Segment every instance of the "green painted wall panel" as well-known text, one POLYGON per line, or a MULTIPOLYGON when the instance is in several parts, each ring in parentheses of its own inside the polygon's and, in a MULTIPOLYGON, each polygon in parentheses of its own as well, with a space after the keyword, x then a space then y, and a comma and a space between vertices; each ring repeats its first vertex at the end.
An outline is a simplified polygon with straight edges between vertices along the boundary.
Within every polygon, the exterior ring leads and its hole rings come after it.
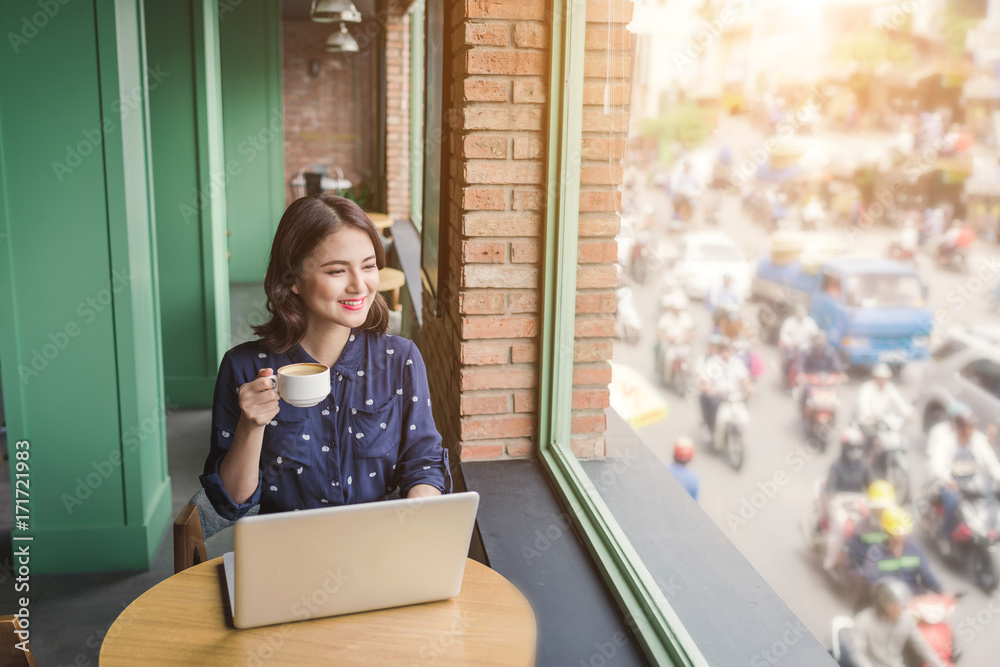
MULTIPOLYGON (((113 568, 111 553, 140 567, 148 563, 169 522, 170 496, 166 466, 155 252, 147 146, 141 7, 135 0, 99 0, 64 5, 16 49, 0 49, 0 314, 0 355, 10 441, 24 439, 31 443, 31 531, 34 535, 32 569, 34 573, 72 571, 85 561, 95 569, 113 568), (141 536, 110 543, 83 537, 109 531, 141 536)), ((37 2, 18 0, 0 3, 0 25, 17 25, 40 10, 37 2)))
POLYGON ((231 282, 262 282, 272 239, 284 207, 283 132, 281 75, 281 9, 279 0, 244 0, 241 4, 220 14, 220 41, 226 170, 229 177, 227 188, 227 219, 230 231, 229 247, 231 254, 229 269, 231 282))
POLYGON ((149 86, 153 169, 156 199, 157 240, 166 400, 170 406, 210 407, 218 365, 228 345, 228 273, 225 237, 225 183, 221 118, 216 5, 213 0, 194 0, 170 4, 146 0, 147 60, 168 74, 159 86, 149 86))

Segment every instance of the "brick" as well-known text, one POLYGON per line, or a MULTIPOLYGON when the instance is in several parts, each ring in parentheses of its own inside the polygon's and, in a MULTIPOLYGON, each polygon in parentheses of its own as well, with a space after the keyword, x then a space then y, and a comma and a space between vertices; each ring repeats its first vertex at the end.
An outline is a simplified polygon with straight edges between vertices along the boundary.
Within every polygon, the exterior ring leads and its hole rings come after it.
POLYGON ((584 265, 579 267, 577 273, 577 289, 613 289, 617 287, 617 272, 616 267, 612 264, 603 264, 599 265, 584 265))
POLYGON ((541 130, 543 126, 543 110, 540 105, 530 106, 519 105, 515 107, 493 108, 469 107, 461 110, 461 128, 467 130, 541 130))
POLYGON ((461 337, 465 339, 506 338, 530 338, 538 335, 539 323, 538 318, 524 317, 505 318, 493 317, 474 317, 472 318, 463 318, 461 324, 461 337))
POLYGON ((460 387, 461 391, 532 388, 537 386, 538 380, 537 369, 512 367, 497 369, 484 367, 480 368, 460 368, 460 387))
POLYGON ((574 362, 594 362, 610 360, 613 355, 613 341, 598 339, 596 340, 576 340, 574 343, 574 362))
POLYGON ((467 79, 463 81, 462 99, 467 102, 507 102, 507 96, 508 82, 500 80, 467 79))
POLYGON ((610 241, 581 239, 578 244, 578 263, 604 263, 617 261, 618 249, 618 245, 616 241, 610 241))
POLYGON ((539 350, 537 343, 514 343, 511 347, 511 363, 537 363, 539 350))
POLYGON ((583 117, 582 128, 584 132, 591 132, 607 134, 611 132, 619 132, 623 133, 627 131, 628 114, 619 109, 613 108, 606 114, 604 107, 585 106, 583 112, 583 117))
POLYGON ((462 138, 462 157, 468 158, 503 159, 507 157, 507 138, 497 136, 469 135, 462 138))
POLYGON ((620 221, 617 216, 607 217, 581 217, 578 224, 579 234, 580 237, 616 237, 620 230, 620 221))
POLYGON ((505 451, 508 457, 513 458, 527 458, 532 456, 535 451, 534 441, 530 439, 513 439, 505 442, 505 451))
POLYGON ((462 241, 463 253, 463 258, 466 263, 504 263, 506 256, 506 243, 502 242, 470 241, 462 241))
POLYGON ((597 211, 612 212, 621 210, 621 193, 616 190, 613 191, 609 188, 598 191, 580 191, 579 208, 580 212, 589 211, 597 211))
MULTIPOLYGON (((618 23, 626 24, 632 21, 633 0, 587 0, 585 9, 586 15, 591 21, 598 22, 604 25, 618 23)), ((490 0, 479 0, 482 2, 487 2, 490 0)))
POLYGON ((546 88, 544 82, 540 79, 518 79, 513 82, 513 92, 512 101, 517 104, 536 103, 544 103, 546 100, 546 88))
POLYGON ((621 164, 613 165, 604 164, 600 165, 585 166, 581 168, 580 178, 582 184, 602 184, 617 185, 622 182, 623 169, 621 164))
POLYGON ((471 265, 462 267, 462 287, 505 288, 530 288, 537 289, 539 285, 539 274, 537 268, 529 266, 512 266, 471 265))
POLYGON ((573 385, 608 385, 612 379, 612 373, 610 365, 605 361, 598 365, 585 365, 575 364, 573 374, 573 385))
MULTIPOLYGON (((623 53, 612 51, 610 59, 605 51, 585 53, 584 60, 584 76, 630 80, 631 59, 623 53)), ((619 113, 626 113, 625 111, 618 109, 619 113)))
POLYGON ((541 20, 545 18, 547 3, 542 0, 465 0, 465 16, 472 18, 527 20, 541 20))
POLYGON ((464 44, 471 45, 507 46, 508 38, 508 30, 506 24, 464 23, 464 44))
POLYGON ((469 365, 490 365, 507 364, 509 358, 508 351, 510 346, 509 343, 487 343, 486 342, 462 342, 461 347, 460 358, 462 364, 469 365))
POLYGON ((543 181, 543 165, 539 162, 466 162, 464 166, 464 182, 472 184, 537 184, 543 181))
POLYGON ((538 292, 514 292, 510 294, 510 313, 533 313, 538 312, 538 292))
POLYGON ((507 394, 473 394, 469 395, 463 395, 461 401, 461 415, 493 414, 505 414, 509 412, 509 399, 507 394))
POLYGON ((506 192, 502 189, 492 189, 469 187, 462 190, 462 207, 467 210, 504 210, 506 207, 506 192))
POLYGON ((459 313, 467 315, 497 315, 504 314, 505 302, 505 295, 501 292, 471 291, 466 291, 459 295, 459 313))
POLYGON ((537 263, 539 258, 540 247, 538 242, 511 242, 511 263, 537 263))
POLYGON ((574 414, 571 420, 571 434, 580 434, 603 433, 606 431, 606 415, 604 413, 591 415, 587 414, 581 415, 574 414))
POLYGON ((603 51, 609 48, 616 51, 630 50, 634 39, 632 33, 620 25, 611 27, 590 22, 585 29, 585 49, 603 51))
POLYGON ((475 213, 463 215, 462 232, 464 236, 488 236, 493 237, 524 236, 539 236, 541 228, 541 219, 539 215, 523 214, 508 214, 475 213))
MULTIPOLYGON (((625 83, 609 83, 602 81, 585 83, 583 89, 583 105, 604 105, 606 102, 617 107, 622 107, 629 104, 630 85, 625 83)), ((616 113, 623 113, 620 109, 616 109, 616 113)))
POLYGON ((587 137, 582 138, 581 155, 583 159, 603 160, 614 159, 624 159, 626 144, 625 140, 612 140, 605 138, 587 137))
POLYGON ((533 434, 535 430, 535 418, 528 416, 509 415, 500 417, 491 416, 464 418, 461 423, 460 433, 463 441, 505 438, 525 437, 533 434))
POLYGON ((571 438, 570 443, 570 449, 578 459, 604 458, 606 451, 605 440, 602 438, 571 438))
POLYGON ((537 190, 514 190, 512 206, 513 210, 525 210, 540 211, 544 210, 544 205, 545 199, 543 191, 537 190))
POLYGON ((514 42, 516 46, 523 48, 528 48, 545 49, 548 43, 550 26, 546 23, 519 23, 514 25, 514 42))
POLYGON ((614 316, 597 316, 587 315, 575 318, 574 333, 575 338, 596 338, 605 337, 609 338, 614 336, 614 316))
POLYGON ((537 412, 537 391, 522 390, 520 391, 515 391, 513 395, 514 401, 514 412, 537 412))
POLYGON ((610 392, 606 389, 574 389, 572 393, 572 406, 573 410, 603 409, 610 406, 610 392))
POLYGON ((496 459, 501 458, 504 452, 504 448, 502 444, 479 445, 462 443, 460 457, 461 461, 483 460, 496 459))
POLYGON ((466 52, 466 71, 471 74, 511 75, 513 76, 540 75, 546 72, 547 60, 544 53, 531 51, 499 50, 473 48, 466 52))
POLYGON ((533 159, 543 157, 543 147, 542 143, 539 139, 531 137, 516 137, 514 140, 514 159, 518 160, 525 159, 533 159))
POLYGON ((577 314, 594 313, 611 313, 613 314, 617 312, 617 302, 615 293, 589 293, 585 294, 577 294, 575 311, 577 314))

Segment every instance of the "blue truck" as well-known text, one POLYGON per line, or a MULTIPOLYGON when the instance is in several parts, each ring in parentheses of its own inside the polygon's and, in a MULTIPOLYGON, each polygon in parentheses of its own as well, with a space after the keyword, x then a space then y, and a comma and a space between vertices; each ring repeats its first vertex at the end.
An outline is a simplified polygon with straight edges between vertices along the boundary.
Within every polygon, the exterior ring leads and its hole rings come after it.
POLYGON ((758 317, 762 338, 775 341, 781 324, 793 311, 796 304, 806 304, 811 316, 828 335, 831 343, 839 352, 843 361, 853 366, 869 366, 881 361, 898 368, 905 362, 927 359, 933 316, 926 304, 927 289, 913 265, 880 258, 848 255, 835 255, 807 269, 799 259, 779 265, 766 258, 759 262, 752 286, 752 299, 761 304, 758 317))

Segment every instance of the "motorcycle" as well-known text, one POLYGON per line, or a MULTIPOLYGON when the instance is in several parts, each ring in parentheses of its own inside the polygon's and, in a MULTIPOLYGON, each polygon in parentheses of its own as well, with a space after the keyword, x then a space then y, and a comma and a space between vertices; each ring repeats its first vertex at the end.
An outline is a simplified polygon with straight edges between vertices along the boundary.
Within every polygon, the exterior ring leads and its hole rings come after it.
POLYGON ((869 445, 869 454, 872 465, 879 477, 888 481, 895 491, 898 503, 905 504, 909 498, 910 488, 909 466, 907 456, 907 444, 902 430, 905 421, 903 417, 893 414, 886 414, 871 420, 859 419, 858 424, 866 434, 871 434, 869 445))
POLYGON ((801 386, 801 390, 807 393, 801 409, 807 440, 821 452, 825 451, 832 438, 835 428, 837 411, 840 401, 836 387, 840 382, 840 376, 836 374, 822 373, 818 374, 805 374, 801 386))
POLYGON ((977 586, 989 594, 997 589, 1000 578, 1000 509, 995 493, 984 490, 974 474, 953 475, 958 485, 961 498, 958 510, 958 521, 955 530, 947 538, 942 535, 944 509, 939 496, 929 503, 923 503, 922 516, 925 529, 945 557, 965 564, 970 571, 977 586))
POLYGON ((635 308, 630 287, 621 287, 616 290, 617 308, 615 323, 615 336, 628 344, 633 345, 639 342, 641 330, 641 320, 635 308))
POLYGON ((903 247, 903 245, 898 241, 893 240, 889 245, 887 251, 887 257, 890 259, 909 262, 914 261, 915 257, 915 253, 913 249, 903 247))
POLYGON ((750 341, 745 338, 741 337, 733 340, 733 351, 735 355, 741 359, 747 368, 752 381, 755 382, 766 372, 766 364, 762 356, 757 352, 751 349, 750 345, 750 341))
MULTIPOLYGON (((952 667, 959 659, 961 654, 954 642, 954 633, 946 619, 955 611, 956 597, 952 595, 926 594, 913 597, 908 608, 917 621, 919 631, 930 647, 947 667, 952 667)), ((839 665, 851 665, 848 654, 849 636, 854 627, 854 622, 851 617, 840 615, 833 618, 831 626, 832 647, 830 653, 839 665)), ((908 665, 921 666, 919 659, 904 653, 904 662, 908 665)))
MULTIPOLYGON (((826 553, 830 522, 828 507, 829 503, 826 494, 826 479, 819 479, 814 483, 813 500, 813 520, 811 529, 806 532, 808 542, 813 552, 823 559, 826 553)), ((855 528, 869 512, 866 494, 845 493, 840 494, 847 517, 844 531, 845 545, 849 542, 855 528)), ((846 552, 842 550, 834 571, 835 581, 846 586, 852 578, 853 566, 849 563, 846 552)))
POLYGON ((938 246, 935 255, 936 264, 940 267, 964 274, 969 272, 969 256, 970 250, 969 246, 957 246, 946 248, 942 246, 938 246))
POLYGON ((743 465, 745 453, 745 434, 749 419, 749 415, 746 405, 745 398, 741 392, 730 392, 720 404, 716 415, 714 432, 710 434, 712 449, 717 453, 724 453, 734 470, 739 471, 743 465))
POLYGON ((691 349, 688 344, 680 340, 660 340, 657 364, 658 371, 664 385, 672 386, 675 392, 682 397, 686 396, 687 392, 693 381, 693 371, 691 361, 691 349))
POLYGON ((647 232, 638 232, 632 246, 630 267, 632 276, 636 283, 641 285, 645 284, 648 279, 654 258, 651 242, 650 234, 647 232))

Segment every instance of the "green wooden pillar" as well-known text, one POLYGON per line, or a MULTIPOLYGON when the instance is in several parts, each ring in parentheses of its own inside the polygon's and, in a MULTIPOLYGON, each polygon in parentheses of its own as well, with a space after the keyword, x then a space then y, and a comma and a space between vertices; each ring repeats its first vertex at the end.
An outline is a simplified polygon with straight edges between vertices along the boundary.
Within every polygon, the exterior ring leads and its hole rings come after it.
MULTIPOLYGON (((0 4, 0 24, 10 29, 0 53, 0 360, 10 442, 29 441, 30 497, 27 533, 31 535, 31 569, 34 574, 148 568, 171 519, 170 478, 167 474, 157 273, 146 91, 174 74, 146 61, 141 0, 95 0, 85 3, 40 3, 35 0, 10 0, 0 4)), ((14 489, 15 468, 8 467, 14 489)))
POLYGON ((229 245, 231 255, 229 267, 230 281, 236 283, 263 282, 271 241, 284 208, 285 194, 281 69, 282 63, 280 0, 244 0, 240 3, 221 4, 219 14, 223 119, 227 173, 231 172, 227 186, 227 222, 230 230, 229 245))
POLYGON ((158 0, 145 0, 147 61, 171 74, 157 85, 150 85, 149 95, 153 173, 155 192, 157 243, 166 399, 169 406, 211 407, 218 366, 229 345, 229 287, 226 235, 226 192, 229 176, 224 161, 223 146, 217 0, 190 0, 166 3, 158 0))

